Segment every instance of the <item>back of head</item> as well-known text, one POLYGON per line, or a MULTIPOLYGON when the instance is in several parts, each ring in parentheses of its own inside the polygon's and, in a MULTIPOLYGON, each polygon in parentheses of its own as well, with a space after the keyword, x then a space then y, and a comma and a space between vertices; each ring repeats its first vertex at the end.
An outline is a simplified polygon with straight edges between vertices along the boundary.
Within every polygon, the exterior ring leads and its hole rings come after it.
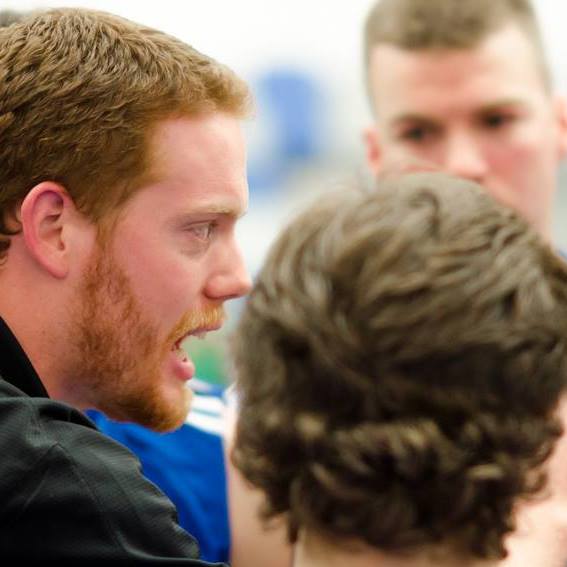
MULTIPOLYGON (((184 43, 165 34, 106 13, 77 9, 62 9, 41 13, 0 30, 0 154, 0 234, 6 235, 6 216, 34 185, 44 180, 60 182, 67 190, 81 211, 96 221, 125 201, 150 173, 148 140, 156 123, 165 118, 220 111, 236 114, 245 112, 248 101, 247 87, 230 70, 184 43)), ((0 241, 0 252, 8 249, 9 241, 5 236, 0 241)))
POLYGON ((411 553, 440 545, 467 557, 494 558, 503 556, 503 538, 513 527, 513 508, 518 499, 528 497, 541 489, 542 467, 561 428, 552 415, 565 385, 567 346, 567 269, 528 225, 513 212, 496 203, 475 184, 432 173, 394 178, 372 193, 355 192, 335 196, 308 210, 287 228, 273 248, 257 281, 236 334, 235 357, 242 402, 234 455, 235 464, 267 497, 266 517, 286 514, 292 542, 300 529, 322 535, 330 541, 358 540, 386 552, 411 553))
POLYGON ((510 24, 519 26, 533 45, 546 85, 550 83, 549 72, 545 58, 542 40, 536 16, 530 0, 378 0, 367 16, 364 35, 364 48, 366 67, 367 69, 373 48, 379 44, 387 44, 408 50, 433 50, 470 49, 476 47, 491 34, 510 24))

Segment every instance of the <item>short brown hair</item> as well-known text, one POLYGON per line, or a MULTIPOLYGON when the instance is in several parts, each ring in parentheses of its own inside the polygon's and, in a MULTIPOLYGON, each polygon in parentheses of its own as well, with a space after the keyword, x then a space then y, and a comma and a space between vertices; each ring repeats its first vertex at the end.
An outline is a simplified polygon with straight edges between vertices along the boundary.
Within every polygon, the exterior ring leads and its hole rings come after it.
POLYGON ((373 48, 378 44, 388 44, 409 50, 452 49, 469 49, 477 46, 489 35, 509 23, 519 25, 533 45, 546 87, 550 86, 551 80, 537 18, 530 0, 378 0, 367 16, 364 34, 364 51, 367 70, 373 48))
POLYGON ((355 538, 387 552, 407 553, 444 546, 468 557, 493 558, 504 556, 503 537, 514 528, 513 509, 519 499, 531 497, 542 488, 545 477, 543 465, 562 429, 554 412, 567 379, 567 267, 520 216, 496 202, 473 183, 434 173, 419 173, 388 180, 375 192, 337 195, 313 207, 292 223, 277 241, 259 275, 235 334, 234 354, 241 404, 233 460, 245 477, 267 495, 266 518, 285 514, 291 542, 303 528, 339 541, 355 538))
POLYGON ((229 69, 178 40, 158 31, 106 13, 79 9, 61 9, 42 13, 0 30, 0 220, 0 254, 9 247, 8 231, 5 226, 6 216, 35 184, 45 180, 52 180, 63 184, 81 211, 96 222, 111 210, 119 207, 140 185, 149 168, 148 140, 156 123, 165 118, 219 111, 242 115, 248 109, 249 95, 246 85, 229 69))

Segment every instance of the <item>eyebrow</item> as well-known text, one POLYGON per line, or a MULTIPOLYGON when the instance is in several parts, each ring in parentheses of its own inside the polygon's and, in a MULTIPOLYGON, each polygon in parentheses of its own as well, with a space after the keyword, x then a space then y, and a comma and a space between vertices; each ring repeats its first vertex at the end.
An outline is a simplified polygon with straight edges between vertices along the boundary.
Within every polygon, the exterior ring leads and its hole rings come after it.
POLYGON ((215 205, 208 205, 198 206, 189 211, 185 211, 179 214, 179 219, 191 221, 196 217, 211 215, 220 215, 232 218, 237 220, 244 216, 247 212, 247 210, 239 210, 229 206, 215 205))
POLYGON ((514 107, 519 108, 526 109, 530 106, 527 102, 522 100, 509 98, 510 99, 503 99, 483 106, 479 109, 479 113, 483 113, 490 112, 495 110, 499 110, 506 107, 514 107))
POLYGON ((400 128, 408 124, 417 124, 435 128, 439 127, 441 120, 437 120, 433 118, 414 113, 406 113, 398 116, 390 123, 389 128, 391 130, 395 130, 400 128))

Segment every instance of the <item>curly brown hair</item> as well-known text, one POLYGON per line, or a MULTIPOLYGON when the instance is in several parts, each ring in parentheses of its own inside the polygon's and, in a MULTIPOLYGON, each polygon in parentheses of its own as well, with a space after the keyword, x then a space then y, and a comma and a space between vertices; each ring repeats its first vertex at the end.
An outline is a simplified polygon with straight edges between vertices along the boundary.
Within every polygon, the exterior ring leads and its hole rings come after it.
POLYGON ((34 185, 47 180, 61 183, 83 213, 96 223, 111 211, 116 211, 147 179, 151 172, 150 138, 157 123, 162 119, 221 111, 240 116, 247 112, 250 100, 248 87, 229 69, 180 41, 163 33, 106 13, 79 9, 60 9, 34 14, 0 30, 0 248, 0 256, 5 255, 10 243, 7 217, 34 185))
POLYGON ((475 184, 439 174, 419 173, 388 180, 375 192, 344 192, 310 208, 287 228, 276 243, 259 275, 235 335, 234 355, 241 400, 233 460, 246 479, 266 494, 265 518, 285 514, 292 543, 303 528, 339 541, 356 538, 384 551, 406 553, 443 545, 469 557, 496 558, 505 556, 503 537, 514 528, 513 509, 517 501, 538 494, 545 480, 543 465, 562 429, 554 411, 566 385, 567 327, 567 267, 520 216, 494 201, 475 184))

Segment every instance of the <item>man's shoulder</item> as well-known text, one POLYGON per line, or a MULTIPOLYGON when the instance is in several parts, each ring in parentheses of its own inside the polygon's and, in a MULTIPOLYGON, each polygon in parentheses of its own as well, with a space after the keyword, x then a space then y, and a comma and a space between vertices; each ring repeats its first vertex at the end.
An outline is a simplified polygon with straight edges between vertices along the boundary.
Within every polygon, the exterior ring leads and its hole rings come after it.
POLYGON ((11 484, 15 483, 25 492, 26 483, 35 484, 43 477, 43 482, 50 477, 48 470, 54 466, 73 469, 76 475, 82 475, 82 469, 88 471, 93 468, 103 466, 107 460, 130 460, 129 466, 137 467, 135 458, 119 445, 100 433, 93 422, 80 411, 67 404, 47 398, 29 396, 5 380, 0 379, 0 451, 5 455, 10 455, 10 459, 0 459, 0 491, 12 490, 11 484))
POLYGON ((56 444, 63 444, 67 438, 71 439, 76 435, 98 435, 95 425, 81 412, 67 404, 43 397, 31 397, 12 384, 0 378, 0 447, 6 442, 10 447, 15 445, 28 446, 31 451, 44 451, 56 444))
POLYGON ((198 545, 175 521, 175 509, 169 500, 151 483, 142 476, 138 459, 128 450, 100 432, 92 421, 71 406, 45 398, 32 398, 0 379, 0 451, 11 458, 0 459, 0 492, 2 498, 0 546, 8 555, 17 554, 23 557, 41 552, 47 558, 65 556, 80 558, 123 559, 136 556, 163 557, 166 565, 168 557, 186 558, 188 565, 202 565, 189 559, 198 557, 198 545))
POLYGON ((115 422, 99 412, 89 412, 100 430, 133 451, 139 459, 146 477, 161 488, 176 505, 181 525, 196 537, 200 544, 203 556, 211 560, 227 559, 230 542, 227 505, 224 455, 225 387, 193 379, 190 384, 194 394, 191 410, 184 424, 174 432, 158 433, 136 424, 115 422))

